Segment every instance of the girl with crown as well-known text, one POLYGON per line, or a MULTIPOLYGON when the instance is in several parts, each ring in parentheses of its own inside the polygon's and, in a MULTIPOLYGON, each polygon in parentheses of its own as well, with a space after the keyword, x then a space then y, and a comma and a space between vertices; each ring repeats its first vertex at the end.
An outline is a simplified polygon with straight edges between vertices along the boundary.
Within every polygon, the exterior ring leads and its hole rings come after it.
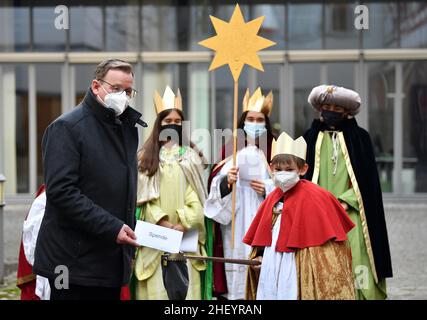
MULTIPOLYGON (((274 138, 269 119, 273 102, 273 95, 271 91, 267 96, 263 96, 259 87, 250 98, 248 89, 243 100, 243 113, 238 123, 236 166, 233 166, 233 160, 231 154, 233 150, 232 143, 224 146, 222 150, 221 161, 214 166, 208 181, 209 196, 205 204, 205 211, 208 236, 208 243, 207 247, 209 255, 239 259, 247 259, 251 249, 242 243, 242 239, 265 196, 274 188, 269 172, 270 146, 274 138), (235 229, 234 243, 232 244, 232 184, 236 184, 235 229)), ((245 289, 246 267, 236 264, 227 264, 213 263, 212 268, 209 262, 206 281, 207 285, 213 283, 213 295, 231 300, 244 299, 245 289), (213 279, 208 277, 213 275, 213 279)))
MULTIPOLYGON (((203 206, 207 195, 203 180, 204 160, 201 154, 192 143, 185 145, 186 138, 183 133, 182 126, 184 119, 182 111, 182 99, 178 88, 177 97, 167 85, 163 98, 155 91, 154 99, 157 115, 151 134, 138 154, 138 163, 139 167, 137 197, 137 219, 184 232, 193 229, 198 230, 198 247, 196 253, 186 253, 206 256, 205 245, 206 235, 204 221, 203 206)), ((169 299, 163 283, 161 264, 162 251, 146 247, 141 247, 137 250, 136 257, 134 275, 135 282, 133 288, 135 298, 139 300, 169 299)), ((193 300, 202 298, 201 274, 206 268, 206 261, 187 259, 189 279, 189 286, 186 299, 193 300)))

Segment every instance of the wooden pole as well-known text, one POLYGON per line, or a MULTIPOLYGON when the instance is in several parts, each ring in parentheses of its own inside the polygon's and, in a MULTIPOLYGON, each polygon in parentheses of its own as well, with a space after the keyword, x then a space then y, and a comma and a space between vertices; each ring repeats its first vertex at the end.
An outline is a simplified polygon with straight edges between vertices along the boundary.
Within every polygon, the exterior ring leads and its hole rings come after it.
POLYGON ((184 261, 188 259, 208 261, 223 263, 227 263, 247 265, 257 266, 263 264, 260 261, 251 259, 252 260, 242 259, 237 259, 220 257, 210 256, 203 256, 187 255, 181 252, 179 253, 164 253, 161 258, 163 263, 166 263, 170 261, 184 261))
MULTIPOLYGON (((238 102, 238 81, 234 81, 234 103, 233 126, 233 166, 236 166, 237 144, 237 124, 238 102)), ((235 227, 235 216, 236 194, 236 183, 233 183, 232 188, 232 226, 231 245, 231 249, 234 249, 235 227)))
POLYGON ((215 257, 199 256, 184 255, 184 258, 189 259, 199 260, 206 261, 211 261, 221 263, 241 264, 242 265, 256 266, 261 265, 261 262, 257 260, 237 259, 219 257, 215 257))

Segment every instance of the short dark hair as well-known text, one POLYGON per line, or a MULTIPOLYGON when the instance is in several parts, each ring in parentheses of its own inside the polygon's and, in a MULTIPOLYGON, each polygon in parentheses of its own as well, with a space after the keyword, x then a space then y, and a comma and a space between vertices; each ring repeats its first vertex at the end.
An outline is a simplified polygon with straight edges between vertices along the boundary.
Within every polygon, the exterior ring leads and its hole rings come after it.
POLYGON ((126 73, 130 73, 130 74, 134 75, 132 65, 127 62, 124 61, 119 59, 107 59, 98 64, 95 70, 95 79, 98 80, 103 80, 109 70, 120 70, 126 73))
POLYGON ((305 160, 296 156, 288 154, 277 154, 276 157, 275 155, 271 161, 272 166, 273 165, 278 165, 280 166, 291 165, 295 164, 299 170, 303 169, 304 165, 307 164, 305 160))

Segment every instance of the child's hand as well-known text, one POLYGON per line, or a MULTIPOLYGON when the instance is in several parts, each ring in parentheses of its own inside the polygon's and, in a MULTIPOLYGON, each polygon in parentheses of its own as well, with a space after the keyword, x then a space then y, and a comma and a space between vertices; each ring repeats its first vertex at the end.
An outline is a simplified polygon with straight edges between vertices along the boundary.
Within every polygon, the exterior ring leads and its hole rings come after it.
POLYGON ((264 256, 258 256, 252 259, 253 260, 258 261, 261 263, 258 265, 250 265, 252 266, 249 266, 255 270, 260 270, 263 257, 264 256))
POLYGON ((348 208, 349 208, 347 203, 345 202, 340 201, 341 204, 345 211, 346 210, 347 212, 348 208))
POLYGON ((227 175, 227 181, 229 185, 230 185, 234 184, 237 180, 237 176, 238 174, 239 168, 235 166, 233 166, 229 171, 227 175))
POLYGON ((182 224, 179 223, 175 225, 171 228, 178 231, 185 232, 186 230, 182 224))
POLYGON ((258 195, 263 196, 265 195, 265 185, 263 181, 257 180, 251 180, 250 185, 252 188, 258 195))
POLYGON ((167 217, 163 218, 157 223, 157 224, 163 227, 169 228, 173 228, 175 226, 167 220, 167 217))

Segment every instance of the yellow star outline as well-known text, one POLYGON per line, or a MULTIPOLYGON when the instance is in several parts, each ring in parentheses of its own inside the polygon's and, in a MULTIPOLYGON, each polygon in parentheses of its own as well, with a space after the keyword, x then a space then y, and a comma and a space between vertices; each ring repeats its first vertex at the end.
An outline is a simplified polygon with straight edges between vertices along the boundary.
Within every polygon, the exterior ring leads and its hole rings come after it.
POLYGON ((217 35, 202 41, 199 44, 215 51, 216 53, 208 70, 211 71, 226 64, 228 64, 235 82, 237 81, 245 64, 262 71, 264 71, 263 67, 259 58, 257 52, 268 47, 275 45, 276 43, 265 38, 258 36, 257 34, 264 20, 264 16, 259 17, 246 23, 245 22, 240 8, 237 3, 229 23, 212 16, 210 16, 213 25, 217 35))

